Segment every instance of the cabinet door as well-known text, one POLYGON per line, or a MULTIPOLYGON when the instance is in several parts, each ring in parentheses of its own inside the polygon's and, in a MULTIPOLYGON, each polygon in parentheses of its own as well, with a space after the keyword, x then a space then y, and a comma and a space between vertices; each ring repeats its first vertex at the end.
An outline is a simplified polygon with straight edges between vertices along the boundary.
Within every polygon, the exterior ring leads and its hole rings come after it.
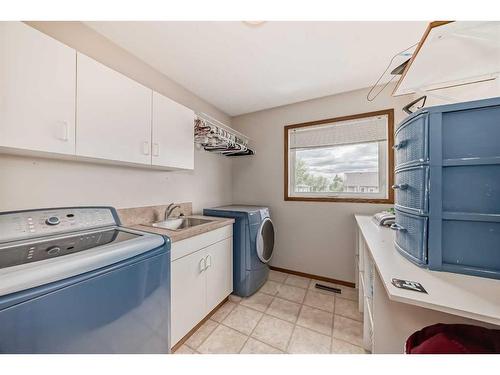
POLYGON ((66 154, 75 154, 75 111, 76 51, 67 46, 21 22, 0 22, 0 146, 66 154))
POLYGON ((117 72, 82 54, 78 53, 77 70, 77 128, 76 151, 77 155, 81 156, 143 164, 151 164, 150 146, 151 134, 151 110, 152 90, 149 89, 117 72))
POLYGON ((206 254, 206 250, 201 250, 186 256, 178 259, 172 262, 171 267, 171 325, 172 329, 171 339, 172 347, 206 316, 206 271, 204 270, 206 254))
POLYGON ((232 238, 229 238, 214 244, 206 248, 207 258, 207 312, 211 311, 214 308, 226 297, 231 293, 233 288, 232 238))
POLYGON ((160 94, 153 92, 152 142, 153 142, 152 153, 152 164, 154 165, 175 168, 190 169, 194 169, 194 123, 195 115, 192 110, 160 94))

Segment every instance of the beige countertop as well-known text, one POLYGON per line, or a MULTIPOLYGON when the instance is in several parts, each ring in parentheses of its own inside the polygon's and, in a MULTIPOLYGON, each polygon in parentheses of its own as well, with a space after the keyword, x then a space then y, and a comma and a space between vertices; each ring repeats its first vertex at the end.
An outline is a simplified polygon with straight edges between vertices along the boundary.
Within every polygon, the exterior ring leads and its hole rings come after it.
POLYGON ((189 228, 175 231, 162 228, 153 227, 147 224, 139 224, 127 227, 134 229, 168 236, 171 239, 172 243, 176 242, 198 235, 229 225, 233 225, 235 219, 227 218, 214 217, 199 215, 189 215, 188 217, 212 220, 210 223, 202 224, 189 228))

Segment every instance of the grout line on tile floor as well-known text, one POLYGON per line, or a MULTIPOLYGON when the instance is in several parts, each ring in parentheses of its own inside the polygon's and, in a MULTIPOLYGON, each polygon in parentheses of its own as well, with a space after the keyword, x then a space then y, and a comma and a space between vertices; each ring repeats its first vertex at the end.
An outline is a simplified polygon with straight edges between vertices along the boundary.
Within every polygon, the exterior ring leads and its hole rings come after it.
MULTIPOLYGON (((268 314, 267 315, 267 311, 270 307, 275 298, 280 298, 273 295, 273 299, 269 305, 264 312, 260 311, 263 314, 256 325, 248 336, 240 352, 241 354, 241 352, 248 341, 251 338, 259 342, 269 346, 282 352, 286 354, 287 354, 286 348, 287 349, 294 331, 297 323, 293 323, 284 319, 268 314), (257 338, 252 336, 256 328, 260 322, 265 316, 267 316, 281 321, 289 324, 293 324, 294 326, 292 333, 289 339, 288 340, 284 350, 280 348, 276 347, 271 344, 258 339, 257 338)), ((248 308, 250 308, 255 311, 259 311, 253 308, 248 306, 248 308)), ((237 303, 239 304, 241 301, 237 303)), ((300 310, 299 313, 300 315, 300 310)), ((297 318, 298 320, 298 315, 297 318)))
POLYGON ((248 333, 247 338, 244 343, 242 347, 239 352, 240 353, 244 348, 251 336, 260 322, 266 314, 264 313, 262 313, 262 315, 259 319, 257 323, 253 328, 249 334, 248 333))
MULTIPOLYGON (((295 323, 285 319, 272 315, 268 313, 267 312, 270 307, 272 303, 272 302, 271 302, 265 311, 261 311, 249 306, 243 305, 241 305, 245 307, 253 310, 254 311, 259 312, 270 317, 275 318, 279 320, 290 324, 294 324, 295 325, 298 318, 298 315, 295 323)), ((273 300, 276 298, 281 299, 278 297, 274 297, 273 300)), ((290 302, 292 301, 285 300, 285 301, 290 302)), ((300 315, 300 310, 299 313, 300 315)))
POLYGON ((297 325, 297 323, 302 312, 302 311, 304 304, 301 304, 296 318, 294 324, 295 325, 297 325))
MULTIPOLYGON (((248 335, 232 327, 227 326, 223 322, 219 323, 219 324, 236 331, 247 336, 247 338, 239 352, 240 353, 244 348, 249 339, 251 338, 261 343, 271 347, 282 352, 286 353, 281 349, 276 347, 271 344, 267 343, 252 336, 253 333, 262 319, 266 316, 272 317, 282 321, 285 322, 290 323, 290 322, 273 316, 266 313, 245 305, 240 305, 249 308, 254 311, 256 311, 262 313, 262 315, 259 319, 257 323, 250 333, 248 335)), ((236 303, 238 306, 243 300, 242 298, 242 300, 236 303)), ((209 336, 214 332, 212 330, 212 332, 209 336)), ((205 340, 209 338, 207 336, 207 338, 205 340)))
POLYGON ((304 303, 301 305, 304 305, 308 307, 312 308, 325 312, 330 313, 334 313, 334 312, 314 306, 313 306, 309 304, 304 303))
MULTIPOLYGON (((184 343, 185 345, 194 350, 198 353, 200 354, 202 354, 198 352, 197 349, 202 346, 205 341, 211 336, 221 323, 215 321, 211 319, 206 320, 209 321, 211 321, 216 323, 216 325, 212 331, 203 339, 197 347, 198 348, 194 348, 188 345, 187 343, 189 340, 189 339, 184 343)), ((192 335, 196 334, 201 327, 196 331, 192 335)))
POLYGON ((252 306, 241 305, 243 299, 235 303, 236 305, 240 305, 244 307, 248 308, 254 311, 262 313, 262 315, 259 319, 257 323, 248 335, 232 327, 230 327, 224 324, 223 321, 219 324, 236 331, 247 336, 247 337, 242 347, 239 352, 240 353, 244 348, 250 338, 251 338, 261 343, 269 346, 282 352, 284 352, 282 350, 260 340, 259 340, 252 336, 253 333, 260 322, 264 317, 265 316, 271 316, 267 314, 266 315, 265 311, 263 312, 251 307, 252 306))
POLYGON ((332 313, 332 326, 330 332, 330 346, 329 351, 330 355, 332 353, 333 341, 333 333, 335 325, 335 313, 336 297, 334 297, 334 308, 332 313))
POLYGON ((304 304, 301 304, 297 317, 296 317, 292 333, 288 341, 286 348, 286 353, 288 353, 290 354, 288 350, 291 343, 291 341, 295 332, 297 325, 298 327, 297 323, 298 321, 303 308, 304 304))
POLYGON ((294 325, 292 332, 289 339, 288 340, 285 351, 285 353, 290 354, 292 353, 289 353, 289 348, 293 337, 296 329, 297 325, 294 325))
POLYGON ((335 309, 336 301, 334 297, 334 309, 332 313, 332 322, 331 335, 330 335, 333 339, 333 333, 335 325, 335 309))
MULTIPOLYGON (((268 346, 273 348, 274 349, 279 350, 281 352, 286 354, 286 352, 281 349, 276 347, 271 344, 265 342, 261 340, 251 336, 249 336, 248 339, 252 338, 252 339, 261 343, 268 346)), ((241 351, 240 352, 241 354, 241 351)))
MULTIPOLYGON (((366 351, 363 346, 358 345, 340 338, 334 337, 331 338, 334 339, 338 341, 341 341, 348 344, 353 346, 358 347, 366 351)), ((333 352, 332 354, 334 354, 333 352)))

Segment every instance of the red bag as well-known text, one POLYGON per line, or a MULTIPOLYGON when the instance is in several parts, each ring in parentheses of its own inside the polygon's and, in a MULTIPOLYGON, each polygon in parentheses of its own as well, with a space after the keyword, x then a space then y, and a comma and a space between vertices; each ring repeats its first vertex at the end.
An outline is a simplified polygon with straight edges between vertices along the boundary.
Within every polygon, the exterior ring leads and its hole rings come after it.
POLYGON ((434 324, 414 333, 407 339, 405 350, 406 354, 487 354, 500 353, 500 330, 489 329, 477 326, 462 324, 434 324))

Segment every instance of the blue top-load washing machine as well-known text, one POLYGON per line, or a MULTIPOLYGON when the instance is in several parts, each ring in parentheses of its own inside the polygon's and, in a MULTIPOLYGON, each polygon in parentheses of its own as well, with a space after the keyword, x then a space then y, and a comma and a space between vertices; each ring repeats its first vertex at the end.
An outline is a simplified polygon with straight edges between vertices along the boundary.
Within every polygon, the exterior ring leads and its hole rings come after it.
POLYGON ((69 207, 0 213, 0 353, 78 353, 168 353, 170 349, 170 239, 159 235, 143 232, 122 227, 115 209, 108 207, 69 207))
POLYGON ((239 205, 232 205, 206 209, 204 209, 204 215, 220 217, 226 217, 236 219, 233 228, 233 281, 234 293, 243 297, 249 296, 256 292, 265 282, 268 276, 269 270, 268 263, 272 257, 274 245, 274 227, 267 207, 239 205))

